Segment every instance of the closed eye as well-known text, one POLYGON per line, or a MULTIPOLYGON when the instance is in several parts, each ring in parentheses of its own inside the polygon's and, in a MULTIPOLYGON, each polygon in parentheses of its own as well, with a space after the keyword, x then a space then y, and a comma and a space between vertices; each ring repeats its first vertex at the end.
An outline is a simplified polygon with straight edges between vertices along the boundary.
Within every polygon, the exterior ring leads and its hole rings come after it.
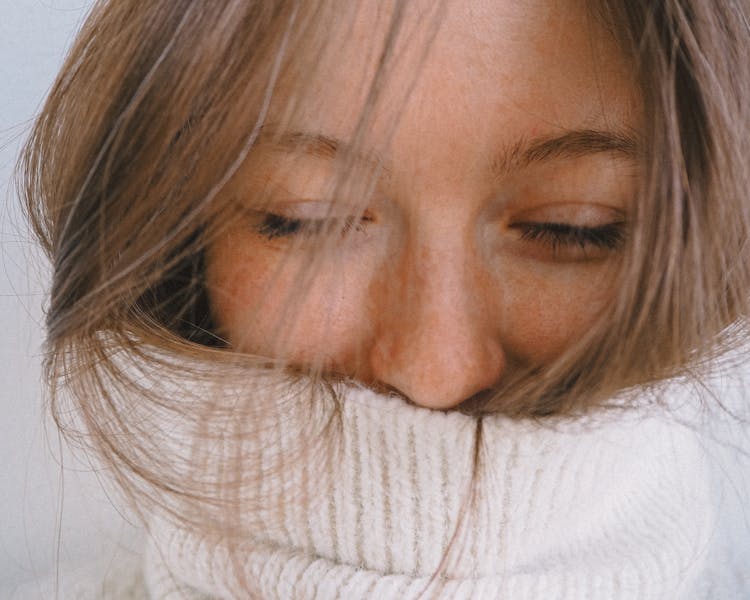
POLYGON ((510 228, 520 231, 520 238, 525 241, 544 243, 554 251, 559 249, 570 248, 609 250, 614 251, 620 249, 626 240, 626 224, 623 220, 596 226, 583 226, 565 223, 551 222, 518 222, 511 224, 510 228))
POLYGON ((306 219, 295 218, 269 212, 265 212, 256 226, 257 232, 270 240, 298 236, 311 237, 324 234, 336 233, 343 235, 353 230, 358 231, 364 231, 366 225, 373 220, 366 215, 359 217, 352 215, 341 217, 306 219))

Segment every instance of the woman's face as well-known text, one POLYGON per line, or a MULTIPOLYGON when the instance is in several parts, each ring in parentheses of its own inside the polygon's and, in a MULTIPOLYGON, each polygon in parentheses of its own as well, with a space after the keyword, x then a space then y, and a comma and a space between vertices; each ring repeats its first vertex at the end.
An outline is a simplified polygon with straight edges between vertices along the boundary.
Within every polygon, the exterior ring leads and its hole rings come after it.
MULTIPOLYGON (((389 16, 380 3, 363 2, 354 21, 331 33, 329 46, 299 109, 283 129, 265 138, 227 190, 246 210, 214 241, 207 254, 207 281, 213 314, 221 333, 236 350, 283 358, 300 367, 321 363, 326 372, 349 376, 374 387, 396 390, 413 403, 432 408, 447 409, 497 384, 515 370, 543 365, 565 350, 603 316, 612 297, 637 183, 641 108, 631 69, 612 37, 587 11, 583 0, 449 0, 432 42, 431 0, 410 2, 396 50, 397 66, 389 73, 356 157, 349 150, 378 56, 375 41, 385 33, 389 16), (339 160, 350 161, 350 183, 332 197, 332 181, 339 160), (335 231, 331 249, 311 271, 310 264, 322 235, 335 231), (420 64, 425 43, 430 49, 420 64)), ((269 124, 281 116, 286 93, 283 82, 270 109, 269 124)))

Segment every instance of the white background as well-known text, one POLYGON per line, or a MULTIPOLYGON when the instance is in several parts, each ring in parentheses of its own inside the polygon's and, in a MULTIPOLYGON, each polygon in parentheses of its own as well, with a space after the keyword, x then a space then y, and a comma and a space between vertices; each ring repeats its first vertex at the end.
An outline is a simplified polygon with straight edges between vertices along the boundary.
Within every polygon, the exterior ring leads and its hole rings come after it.
POLYGON ((90 468, 64 454, 61 462, 60 442, 53 426, 45 421, 43 406, 45 395, 41 380, 43 301, 48 278, 48 267, 35 246, 21 215, 11 182, 16 156, 31 124, 62 63, 65 53, 91 4, 91 0, 0 0, 0 405, 2 409, 0 423, 0 598, 6 598, 19 582, 49 579, 59 559, 62 565, 88 562, 111 546, 123 527, 119 516, 110 506, 90 468))

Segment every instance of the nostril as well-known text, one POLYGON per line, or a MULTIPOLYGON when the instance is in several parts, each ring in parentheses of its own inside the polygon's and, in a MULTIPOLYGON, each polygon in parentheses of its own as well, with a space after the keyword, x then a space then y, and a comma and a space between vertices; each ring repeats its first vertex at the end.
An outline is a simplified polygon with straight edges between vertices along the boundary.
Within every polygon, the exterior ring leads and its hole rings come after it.
POLYGON ((367 387, 378 394, 391 396, 399 398, 409 404, 416 405, 407 394, 395 386, 379 380, 375 380, 366 382, 367 387))
POLYGON ((447 402, 440 402, 430 401, 425 398, 414 399, 396 386, 379 381, 367 382, 367 387, 378 394, 386 395, 398 398, 402 400, 409 405, 423 407, 429 406, 435 408, 441 405, 445 406, 444 410, 455 410, 470 414, 481 413, 484 407, 495 398, 498 388, 486 388, 464 399, 457 402, 454 399, 447 402))
POLYGON ((450 377, 437 377, 428 379, 418 378, 414 381, 405 376, 401 386, 381 380, 367 382, 367 386, 377 393, 396 397, 413 406, 445 411, 454 410, 469 413, 481 412, 482 408, 496 396, 497 388, 484 388, 477 392, 470 394, 465 394, 458 390, 450 377))

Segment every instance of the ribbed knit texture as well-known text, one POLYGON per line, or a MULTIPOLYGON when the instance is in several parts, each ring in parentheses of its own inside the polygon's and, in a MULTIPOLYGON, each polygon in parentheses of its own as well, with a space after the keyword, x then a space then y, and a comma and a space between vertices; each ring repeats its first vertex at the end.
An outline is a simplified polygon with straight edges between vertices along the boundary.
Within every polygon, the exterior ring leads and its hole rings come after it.
MULTIPOLYGON (((401 400, 350 388, 341 403, 341 445, 332 464, 286 463, 300 439, 291 415, 279 413, 277 426, 268 428, 256 439, 261 465, 251 465, 264 496, 276 499, 253 516, 253 534, 231 553, 224 541, 155 516, 150 527, 151 541, 146 557, 146 581, 153 600, 191 600, 200 598, 325 599, 493 598, 583 600, 741 598, 750 586, 737 568, 721 596, 712 595, 731 570, 712 549, 717 527, 716 501, 701 437, 658 409, 619 411, 576 420, 514 421, 497 416, 484 419, 477 453, 478 421, 456 413, 446 414, 413 407, 401 400), (470 495, 475 452, 478 458, 475 493, 470 495)), ((308 463, 320 461, 320 453, 310 452, 308 463)))

